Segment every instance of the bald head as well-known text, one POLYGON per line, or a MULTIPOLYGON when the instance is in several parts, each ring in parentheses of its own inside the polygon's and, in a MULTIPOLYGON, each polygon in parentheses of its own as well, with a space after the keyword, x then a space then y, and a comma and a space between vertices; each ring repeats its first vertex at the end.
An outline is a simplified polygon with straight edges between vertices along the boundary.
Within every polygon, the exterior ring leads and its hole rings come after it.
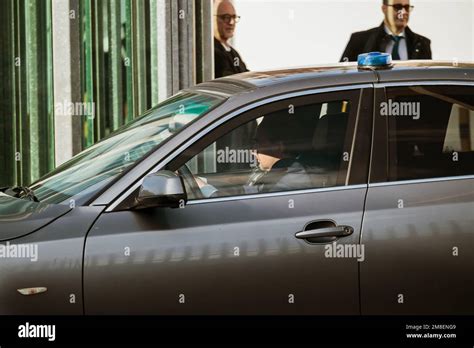
POLYGON ((234 19, 226 20, 225 15, 234 16, 236 15, 236 12, 232 2, 229 0, 214 0, 214 13, 215 17, 214 34, 215 38, 224 43, 227 43, 228 40, 233 37, 236 23, 234 19))

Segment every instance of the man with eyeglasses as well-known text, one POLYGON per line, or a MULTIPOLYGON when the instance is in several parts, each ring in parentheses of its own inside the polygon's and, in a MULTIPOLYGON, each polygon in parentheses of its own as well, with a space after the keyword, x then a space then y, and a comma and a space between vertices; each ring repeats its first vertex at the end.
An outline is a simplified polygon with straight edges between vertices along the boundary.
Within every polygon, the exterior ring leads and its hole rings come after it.
POLYGON ((215 78, 217 78, 239 73, 249 71, 238 52, 229 44, 229 40, 233 37, 236 23, 239 21, 240 17, 236 15, 235 8, 230 0, 214 0, 214 13, 215 23, 214 30, 214 47, 215 69, 215 78))
MULTIPOLYGON (((214 27, 214 46, 215 78, 227 76, 248 71, 246 66, 238 52, 229 44, 229 40, 233 37, 236 24, 241 17, 236 15, 235 8, 230 0, 214 0, 214 16, 215 20, 214 27)), ((256 132, 257 122, 250 122, 244 127, 240 127, 237 131, 229 133, 228 135, 221 138, 216 142, 216 151, 229 149, 237 151, 249 150, 248 145, 256 132)), ((246 169, 249 165, 245 163, 216 163, 217 171, 246 169)))
POLYGON ((384 14, 384 22, 378 27, 365 31, 353 33, 345 50, 340 61, 357 61, 358 54, 376 51, 390 53, 394 61, 395 60, 426 59, 432 59, 430 43, 429 39, 413 32, 408 26, 409 17, 414 7, 410 5, 410 0, 383 0, 382 10, 384 14))

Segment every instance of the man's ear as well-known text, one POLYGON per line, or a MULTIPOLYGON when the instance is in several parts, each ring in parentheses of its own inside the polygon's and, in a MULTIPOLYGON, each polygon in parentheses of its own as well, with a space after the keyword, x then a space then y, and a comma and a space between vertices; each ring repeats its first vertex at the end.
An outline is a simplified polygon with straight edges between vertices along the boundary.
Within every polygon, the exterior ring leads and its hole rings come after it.
POLYGON ((384 4, 381 6, 382 11, 384 14, 385 16, 387 13, 388 6, 384 4))

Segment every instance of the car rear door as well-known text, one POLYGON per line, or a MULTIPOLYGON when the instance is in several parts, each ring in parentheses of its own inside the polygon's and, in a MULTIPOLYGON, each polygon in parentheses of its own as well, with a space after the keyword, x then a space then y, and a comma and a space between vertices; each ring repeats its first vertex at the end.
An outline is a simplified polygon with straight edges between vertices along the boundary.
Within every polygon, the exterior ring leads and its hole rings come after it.
POLYGON ((371 175, 361 239, 366 251, 366 261, 361 264, 361 302, 363 314, 474 314, 474 280, 472 276, 474 269, 474 162, 474 85, 470 83, 457 83, 411 82, 383 85, 376 89, 374 146, 371 175))
MULTIPOLYGON (((367 184, 373 92, 370 86, 351 87, 323 93, 312 91, 289 97, 281 96, 261 102, 248 112, 230 115, 220 121, 221 125, 181 152, 177 150, 155 169, 180 170, 184 164, 211 187, 220 192, 218 196, 198 197, 188 185, 189 203, 180 209, 158 208, 135 211, 125 208, 136 192, 126 195, 98 219, 87 238, 84 271, 85 310, 87 314, 359 314, 359 263, 365 255, 357 253, 367 184), (241 162, 230 154, 247 154, 234 147, 231 135, 258 123, 261 117, 273 119, 284 112, 298 120, 298 124, 320 124, 315 132, 301 127, 296 136, 305 172, 312 173, 310 186, 296 186, 278 190, 261 192, 243 183, 242 178, 253 174, 235 163, 241 162), (350 227, 352 233, 336 238, 328 236, 317 239, 301 239, 296 236, 298 232, 331 234, 348 232, 350 227), (337 167, 325 167, 328 156, 335 156, 337 167), (324 143, 332 143, 330 152, 324 143), (217 148, 223 144, 229 145, 227 149, 217 148), (324 152, 326 157, 316 157, 324 152), (224 161, 218 159, 224 154, 224 161)), ((290 186, 302 183, 298 180, 290 181, 290 186)))

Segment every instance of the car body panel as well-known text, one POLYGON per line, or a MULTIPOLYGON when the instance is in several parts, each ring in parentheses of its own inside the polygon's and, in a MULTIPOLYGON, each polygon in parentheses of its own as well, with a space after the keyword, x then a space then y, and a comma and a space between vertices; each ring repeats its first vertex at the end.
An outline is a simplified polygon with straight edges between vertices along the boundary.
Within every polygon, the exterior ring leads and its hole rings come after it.
MULTIPOLYGON (((311 244, 296 237, 309 223, 322 220, 350 226, 355 230, 351 235, 337 240, 341 244, 358 245, 367 186, 370 137, 370 126, 372 115, 372 89, 360 91, 352 85, 345 90, 321 95, 314 90, 302 99, 315 103, 342 97, 352 101, 349 125, 365 132, 349 139, 350 149, 366 172, 356 180, 363 180, 364 184, 327 188, 194 200, 181 209, 159 208, 136 211, 113 209, 100 216, 87 238, 85 255, 84 280, 86 314, 359 314, 358 260, 354 259, 331 259, 326 256, 328 243, 311 244), (295 302, 290 304, 288 296, 294 296, 295 302), (180 302, 180 295, 185 296, 184 303, 180 302)), ((236 125, 239 119, 258 117, 267 110, 287 109, 288 96, 282 95, 278 102, 271 98, 264 101, 272 106, 257 108, 253 106, 247 114, 243 109, 222 119, 232 118, 236 125)), ((177 158, 187 147, 170 149, 177 158)), ((361 169, 354 165, 347 177, 361 169)), ((193 145, 192 139, 188 139, 188 147, 193 145)), ((226 134, 224 125, 221 133, 226 134)))
POLYGON ((474 178, 452 180, 447 178, 438 181, 398 182, 379 185, 371 185, 368 192, 361 242, 366 248, 366 261, 360 264, 362 314, 428 314, 449 315, 474 314, 474 301, 472 297, 474 282, 472 275, 474 264, 474 229, 474 178), (454 247, 458 248, 458 255, 454 256, 454 247), (403 303, 399 303, 399 295, 403 295, 403 303))
POLYGON ((0 241, 4 241, 20 237, 33 232, 39 229, 70 211, 70 207, 66 205, 54 205, 34 202, 29 200, 15 198, 4 194, 0 192, 0 241))
POLYGON ((415 60, 413 61, 406 61, 394 63, 396 68, 378 71, 379 79, 379 83, 392 82, 405 82, 412 81, 416 82, 423 81, 437 81, 441 82, 446 81, 474 81, 474 64, 455 61, 439 61, 415 60))
MULTIPOLYGON (((360 273, 362 314, 457 315, 474 313, 474 301, 471 295, 474 289, 472 275, 474 264, 474 255, 471 251, 474 246, 474 235, 472 227, 474 223, 474 175, 439 177, 388 182, 390 166, 395 166, 395 159, 390 159, 389 139, 389 121, 374 110, 374 134, 371 164, 370 182, 367 197, 361 240, 367 252, 367 262, 361 264, 360 273)), ((387 99, 386 86, 404 87, 421 86, 468 86, 472 91, 474 87, 473 81, 454 81, 450 79, 445 81, 435 81, 419 80, 384 83, 377 86, 374 103, 378 105, 387 99)), ((461 72, 464 76, 463 69, 446 68, 454 74, 461 72)), ((417 139, 417 132, 411 132, 411 139, 417 139)))
POLYGON ((104 209, 103 207, 77 207, 40 230, 12 241, 0 243, 8 247, 19 244, 37 247, 37 259, 13 257, 2 258, 0 264, 0 314, 17 315, 35 314, 52 315, 58 314, 65 315, 83 315, 82 289, 82 272, 84 244, 87 233, 92 224, 104 209), (32 288, 33 287, 46 287, 46 292, 26 296, 19 293, 18 289, 32 288))
POLYGON ((294 236, 310 221, 332 218, 338 225, 349 225, 355 229, 351 236, 340 239, 340 243, 358 243, 366 187, 350 189, 254 198, 188 205, 183 209, 159 208, 146 211, 128 211, 105 213, 97 221, 87 239, 84 272, 84 285, 86 314, 343 314, 359 314, 358 265, 355 259, 330 259, 325 257, 325 244, 310 244, 294 236), (179 303, 179 294, 185 295, 185 303, 179 303), (295 303, 288 303, 290 293, 294 295, 295 303), (292 200, 295 209, 289 209, 292 200))

